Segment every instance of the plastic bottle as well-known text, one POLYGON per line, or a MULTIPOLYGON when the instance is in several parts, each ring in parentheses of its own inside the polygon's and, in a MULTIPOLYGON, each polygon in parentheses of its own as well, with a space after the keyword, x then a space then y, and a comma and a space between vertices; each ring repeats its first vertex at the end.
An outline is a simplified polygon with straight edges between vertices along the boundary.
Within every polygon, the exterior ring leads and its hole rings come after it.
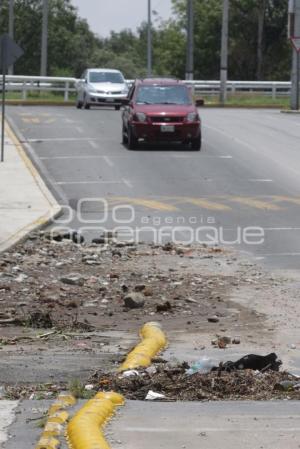
POLYGON ((190 368, 186 371, 186 374, 191 375, 196 373, 205 374, 210 372, 212 368, 217 365, 208 357, 204 357, 199 360, 193 363, 190 368))

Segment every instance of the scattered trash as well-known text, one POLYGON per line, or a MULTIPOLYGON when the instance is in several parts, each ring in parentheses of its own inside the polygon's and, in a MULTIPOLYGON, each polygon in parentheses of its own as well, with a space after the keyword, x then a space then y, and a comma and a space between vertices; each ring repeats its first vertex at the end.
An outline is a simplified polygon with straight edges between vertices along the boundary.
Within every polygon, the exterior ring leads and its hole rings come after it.
POLYGON ((220 363, 219 367, 214 367, 213 370, 227 371, 229 372, 235 370, 248 370, 246 369, 254 370, 265 371, 269 370, 278 371, 282 363, 278 358, 275 353, 271 353, 265 356, 251 354, 247 355, 236 361, 237 362, 228 361, 224 363, 220 363))
POLYGON ((218 337, 218 338, 211 341, 211 344, 214 346, 216 346, 221 349, 225 349, 229 343, 230 344, 232 342, 231 337, 223 336, 222 337, 218 337))
POLYGON ((126 308, 133 309, 141 308, 143 307, 145 303, 144 297, 141 293, 135 292, 133 292, 124 297, 124 304, 126 308))
POLYGON ((151 390, 150 389, 145 398, 145 400, 149 400, 154 401, 152 400, 162 399, 166 397, 165 395, 158 393, 155 392, 151 390))
POLYGON ((156 310, 158 313, 161 312, 166 312, 171 310, 172 308, 171 303, 169 301, 165 301, 165 302, 161 304, 157 304, 156 309, 156 310))
MULTIPOLYGON (((275 390, 286 391, 293 391, 297 385, 299 386, 300 384, 296 381, 284 380, 286 381, 282 381, 275 384, 274 387, 275 390)), ((299 388, 298 386, 297 388, 299 388)))
POLYGON ((220 321, 218 317, 216 316, 212 316, 207 318, 208 322, 214 323, 218 323, 220 321))
MULTIPOLYGON (((173 401, 240 400, 256 400, 289 399, 300 400, 300 381, 289 373, 269 369, 265 371, 257 371, 250 369, 233 370, 229 372, 216 369, 206 373, 196 372, 187 375, 187 369, 192 369, 193 365, 189 367, 187 363, 172 365, 166 362, 150 365, 156 367, 156 373, 147 369, 138 369, 139 376, 121 377, 116 373, 96 373, 91 377, 90 381, 101 390, 109 391, 113 390, 121 393, 129 400, 144 400, 149 392, 154 392, 164 396, 163 400, 173 401), (293 390, 275 389, 275 385, 285 381, 292 382, 293 390)), ((212 363, 206 356, 200 369, 209 369, 212 363)), ((155 400, 161 400, 156 395, 155 400)))
POLYGON ((234 344, 238 345, 242 342, 241 341, 239 337, 234 337, 232 340, 232 344, 234 344))
POLYGON ((74 230, 73 230, 66 232, 62 230, 63 231, 52 231, 46 232, 43 234, 44 238, 58 242, 62 242, 64 240, 70 240, 74 242, 75 243, 81 244, 84 242, 84 238, 81 234, 74 230))
POLYGON ((216 366, 216 363, 211 360, 211 359, 207 357, 203 357, 198 361, 192 364, 190 368, 186 370, 186 374, 191 375, 198 373, 204 374, 209 373, 212 369, 212 368, 216 366))
POLYGON ((0 386, 0 400, 5 398, 6 395, 6 391, 5 386, 0 386))
POLYGON ((89 384, 85 385, 84 389, 87 391, 92 391, 94 389, 94 385, 92 384, 89 384))
POLYGON ((152 375, 156 374, 157 370, 156 366, 154 365, 150 365, 152 366, 147 367, 145 370, 147 374, 152 375))
POLYGON ((126 370, 128 371, 124 371, 120 376, 120 378, 124 378, 134 376, 139 376, 139 372, 136 370, 126 370))

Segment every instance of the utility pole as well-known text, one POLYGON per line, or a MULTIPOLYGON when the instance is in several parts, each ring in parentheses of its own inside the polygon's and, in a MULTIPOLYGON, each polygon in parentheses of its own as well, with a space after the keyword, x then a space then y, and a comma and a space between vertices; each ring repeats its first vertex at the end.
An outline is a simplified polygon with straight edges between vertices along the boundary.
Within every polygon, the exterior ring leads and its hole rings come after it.
POLYGON ((227 87, 228 65, 228 39, 229 17, 229 0, 223 0, 223 8, 222 27, 221 50, 220 78, 220 103, 224 105, 226 101, 227 97, 227 87))
MULTIPOLYGON (((291 110, 299 110, 299 69, 300 71, 299 62, 299 52, 293 47, 292 59, 291 88, 291 110)), ((291 39, 296 37, 300 37, 300 0, 289 0, 289 38, 291 39)))
POLYGON ((49 10, 48 5, 48 0, 43 0, 43 4, 42 25, 42 29, 41 50, 41 64, 40 75, 43 76, 47 76, 47 70, 48 48, 48 14, 49 10))
POLYGON ((152 73, 152 33, 151 8, 151 0, 148 0, 148 19, 147 38, 147 73, 148 77, 151 77, 152 73))
MULTIPOLYGON (((14 0, 9 0, 9 31, 8 33, 11 39, 14 40, 14 0)), ((9 75, 13 75, 14 70, 14 66, 12 64, 8 69, 8 73, 9 75)))
POLYGON ((194 0, 187 0, 187 45, 186 68, 186 74, 185 79, 188 80, 193 80, 194 76, 194 0))

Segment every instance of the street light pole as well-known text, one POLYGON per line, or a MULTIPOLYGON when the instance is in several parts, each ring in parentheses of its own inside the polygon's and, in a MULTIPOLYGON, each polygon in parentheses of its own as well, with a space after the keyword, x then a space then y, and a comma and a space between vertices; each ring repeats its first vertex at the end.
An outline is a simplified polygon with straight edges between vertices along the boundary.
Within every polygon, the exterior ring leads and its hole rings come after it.
POLYGON ((229 0, 223 0, 223 9, 222 28, 221 51, 221 56, 220 79, 220 103, 224 105, 227 98, 227 87, 228 65, 228 40, 229 18, 229 0))
MULTIPOLYGON (((299 62, 299 54, 295 48, 293 48, 292 53, 292 61, 291 84, 291 110, 299 110, 299 69, 300 71, 299 62)), ((289 38, 300 37, 300 0, 289 0, 289 38)))
POLYGON ((40 75, 42 76, 46 76, 47 74, 48 44, 48 10, 49 12, 48 4, 48 0, 43 0, 43 4, 42 25, 42 32, 41 53, 41 64, 40 75))
POLYGON ((148 19, 147 38, 147 75, 150 77, 152 74, 152 33, 151 26, 152 28, 151 17, 151 0, 148 0, 148 19))
POLYGON ((187 0, 187 48, 186 71, 186 80, 193 80, 194 76, 194 0, 187 0))
MULTIPOLYGON (((14 40, 14 0, 9 0, 9 35, 12 40, 14 40)), ((8 69, 8 73, 9 75, 13 75, 14 70, 14 66, 12 64, 8 69)))

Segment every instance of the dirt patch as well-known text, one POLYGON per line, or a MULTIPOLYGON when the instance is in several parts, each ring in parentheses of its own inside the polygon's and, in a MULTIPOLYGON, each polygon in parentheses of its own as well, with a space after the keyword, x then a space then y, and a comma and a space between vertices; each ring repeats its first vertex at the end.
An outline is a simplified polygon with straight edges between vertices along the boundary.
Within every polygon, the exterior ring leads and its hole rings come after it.
POLYGON ((91 330, 117 327, 121 330, 136 329, 147 320, 162 321, 166 330, 186 327, 188 330, 220 328, 246 322, 248 327, 262 328, 264 317, 242 305, 238 305, 230 300, 231 290, 239 286, 251 284, 260 288, 269 283, 265 274, 247 268, 241 269, 234 254, 219 248, 162 246, 144 245, 128 245, 115 241, 101 244, 83 245, 76 244, 69 240, 58 242, 32 236, 28 241, 10 251, 0 255, 0 301, 1 307, 0 326, 19 324, 32 327, 91 330))

